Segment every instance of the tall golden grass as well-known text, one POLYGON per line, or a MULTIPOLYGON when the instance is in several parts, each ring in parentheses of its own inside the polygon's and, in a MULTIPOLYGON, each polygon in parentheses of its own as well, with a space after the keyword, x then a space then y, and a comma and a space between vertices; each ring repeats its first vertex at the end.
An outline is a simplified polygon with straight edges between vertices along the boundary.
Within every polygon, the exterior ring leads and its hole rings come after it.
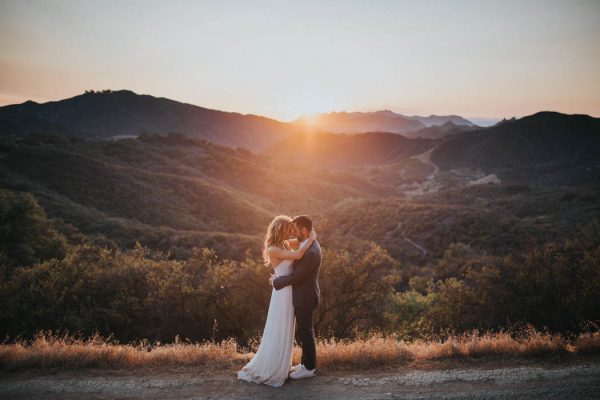
MULTIPOLYGON (((198 366, 213 370, 220 369, 238 368, 250 359, 254 353, 238 346, 233 339, 220 342, 194 343, 177 339, 174 343, 164 344, 145 341, 135 344, 122 344, 97 335, 85 339, 77 338, 68 334, 55 334, 51 332, 40 331, 33 340, 0 344, 0 368, 5 371, 35 368, 62 368, 66 369, 95 368, 116 368, 182 366, 198 366)), ((351 340, 322 339, 317 341, 317 350, 320 369, 365 369, 374 367, 396 365, 410 362, 457 358, 486 357, 524 358, 534 356, 558 354, 585 354, 600 352, 600 331, 582 334, 567 340, 563 335, 543 333, 529 327, 524 334, 516 335, 505 332, 494 333, 474 331, 460 335, 454 335, 443 341, 416 341, 411 343, 380 335, 373 335, 367 338, 351 340)), ((297 346, 294 350, 294 364, 299 361, 301 351, 297 346)))

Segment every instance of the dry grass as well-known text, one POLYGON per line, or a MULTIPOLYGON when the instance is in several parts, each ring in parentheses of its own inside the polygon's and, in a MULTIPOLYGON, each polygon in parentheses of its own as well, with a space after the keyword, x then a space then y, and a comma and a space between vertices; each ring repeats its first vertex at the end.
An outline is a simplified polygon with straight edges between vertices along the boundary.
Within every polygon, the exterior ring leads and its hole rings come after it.
MULTIPOLYGON (((458 336, 453 336, 443 342, 419 342, 412 345, 416 359, 435 359, 455 357, 471 357, 494 356, 522 357, 538 355, 562 353, 572 350, 567 341, 560 335, 554 335, 533 330, 529 330, 525 335, 515 337, 507 332, 491 333, 487 332, 480 334, 476 331, 458 336)), ((600 346, 600 341, 596 344, 600 346)))
POLYGON ((239 352, 235 340, 229 340, 218 343, 209 342, 199 343, 181 342, 177 340, 173 344, 150 343, 143 341, 138 344, 119 344, 96 335, 88 339, 78 339, 68 335, 56 335, 42 331, 38 333, 35 339, 29 342, 21 341, 14 343, 0 345, 0 368, 7 370, 34 368, 113 368, 167 366, 205 366, 211 368, 226 368, 239 361, 248 359, 248 355, 239 352))
POLYGON ((586 333, 578 336, 575 342, 575 348, 578 353, 586 354, 587 353, 597 353, 600 348, 600 331, 595 331, 597 332, 586 333))
MULTIPOLYGON (((359 369, 400 363, 410 361, 414 359, 413 346, 402 341, 398 341, 392 338, 387 338, 380 336, 373 336, 367 339, 347 340, 336 340, 332 339, 320 341, 317 346, 317 351, 319 366, 325 368, 338 368, 342 367, 359 369)), ((298 349, 296 349, 299 355, 302 352, 298 349)), ((299 356, 295 357, 299 361, 299 356)))
MULTIPOLYGON (((396 365, 414 361, 424 361, 454 358, 483 357, 524 358, 533 356, 559 354, 587 354, 600 352, 600 331, 582 334, 569 341, 560 335, 542 333, 531 328, 519 335, 510 334, 506 332, 481 334, 476 331, 452 337, 444 341, 418 341, 410 343, 379 335, 375 335, 365 339, 349 340, 318 340, 317 349, 320 369, 364 369, 381 366, 396 365)), ((120 344, 98 336, 85 339, 78 339, 68 335, 57 335, 50 332, 40 332, 34 340, 0 344, 0 368, 6 371, 34 368, 112 368, 180 366, 195 366, 216 369, 238 368, 250 359, 253 354, 238 347, 233 339, 217 343, 212 342, 196 343, 177 341, 171 344, 151 343, 144 341, 138 344, 120 344)), ((296 347, 294 351, 294 363, 300 359, 300 349, 296 347)))

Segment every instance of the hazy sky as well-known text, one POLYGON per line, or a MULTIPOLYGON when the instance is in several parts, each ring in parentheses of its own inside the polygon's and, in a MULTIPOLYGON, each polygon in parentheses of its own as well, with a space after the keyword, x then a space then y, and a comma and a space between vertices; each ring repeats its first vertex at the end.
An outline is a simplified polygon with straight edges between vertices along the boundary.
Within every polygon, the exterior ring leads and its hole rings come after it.
POLYGON ((217 109, 264 115, 288 121, 301 114, 325 111, 367 111, 387 109, 409 114, 458 114, 468 117, 496 118, 527 115, 542 110, 600 115, 600 1, 486 1, 269 1, 62 1, 0 0, 0 105, 19 103, 29 99, 40 102, 71 97, 89 89, 126 89, 217 109))

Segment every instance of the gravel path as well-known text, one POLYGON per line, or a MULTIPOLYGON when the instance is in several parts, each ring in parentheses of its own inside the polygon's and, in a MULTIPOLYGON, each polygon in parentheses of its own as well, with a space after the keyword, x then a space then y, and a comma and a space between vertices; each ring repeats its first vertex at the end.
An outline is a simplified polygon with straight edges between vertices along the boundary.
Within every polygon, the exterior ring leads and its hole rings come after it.
POLYGON ((306 380, 289 382, 281 388, 273 388, 236 380, 234 371, 205 374, 193 368, 117 371, 113 370, 40 372, 28 371, 17 373, 3 373, 0 377, 0 399, 224 399, 348 399, 567 399, 600 399, 600 358, 571 364, 541 363, 523 365, 494 367, 491 363, 474 367, 461 368, 416 370, 405 367, 403 371, 330 373, 306 380))

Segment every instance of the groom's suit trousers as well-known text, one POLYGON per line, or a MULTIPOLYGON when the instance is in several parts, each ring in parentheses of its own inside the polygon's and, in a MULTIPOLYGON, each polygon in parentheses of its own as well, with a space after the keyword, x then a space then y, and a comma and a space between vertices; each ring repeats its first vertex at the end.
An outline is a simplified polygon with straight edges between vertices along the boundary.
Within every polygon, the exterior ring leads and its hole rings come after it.
POLYGON ((308 370, 312 370, 316 368, 316 348, 314 331, 313 326, 313 309, 306 309, 296 308, 294 309, 296 320, 296 340, 302 348, 302 355, 301 362, 308 370))

